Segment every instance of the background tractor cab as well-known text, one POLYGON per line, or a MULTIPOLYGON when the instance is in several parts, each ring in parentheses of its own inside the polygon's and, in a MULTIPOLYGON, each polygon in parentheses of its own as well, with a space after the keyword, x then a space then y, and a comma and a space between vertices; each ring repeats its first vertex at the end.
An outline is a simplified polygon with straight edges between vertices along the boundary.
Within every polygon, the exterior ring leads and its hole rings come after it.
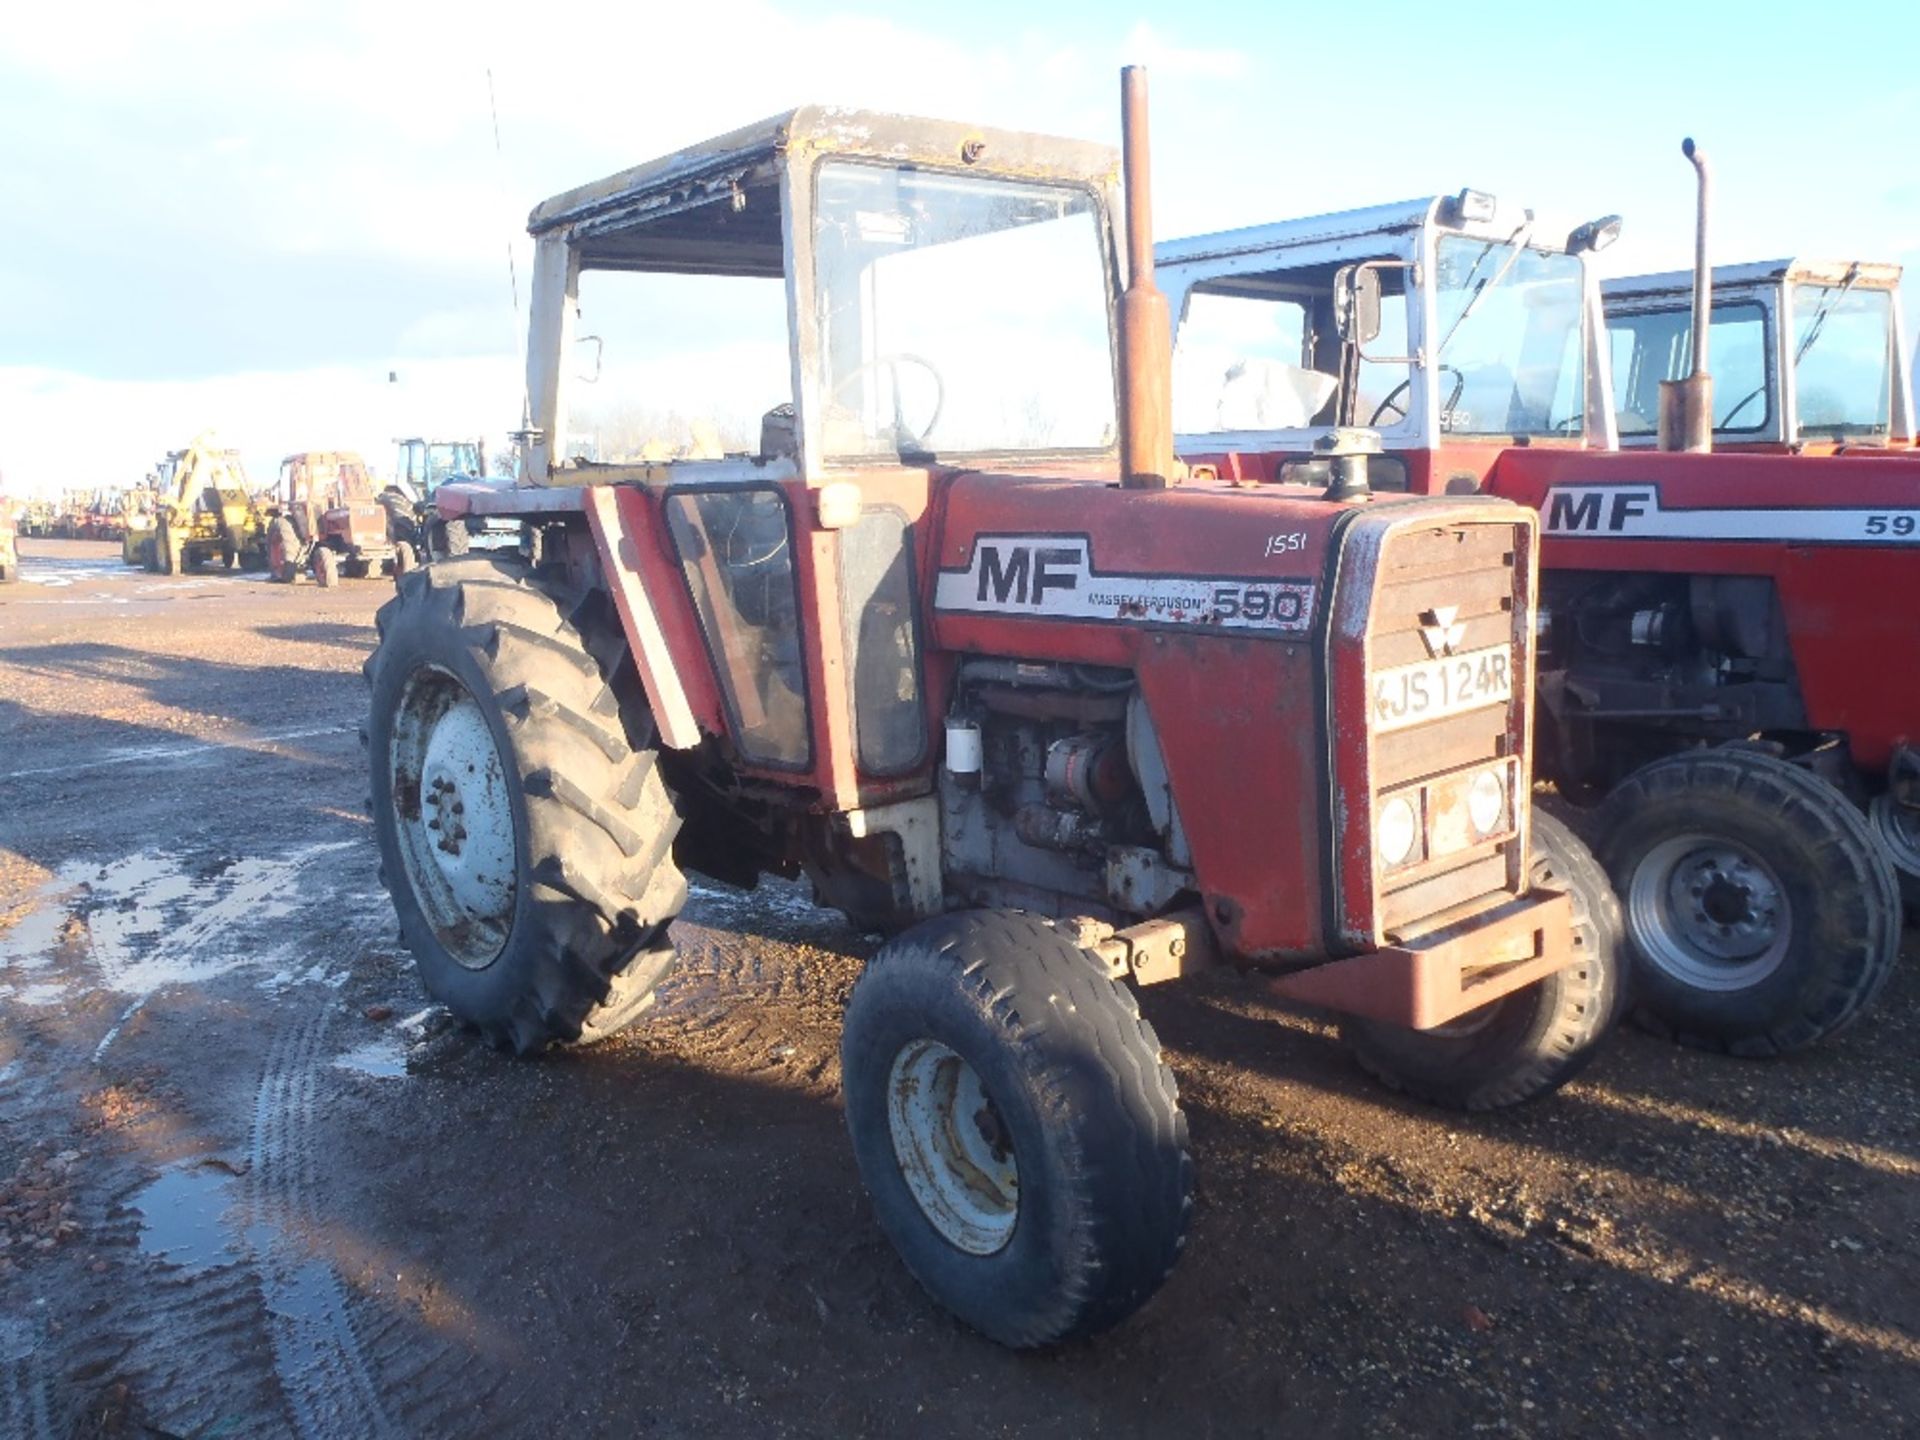
POLYGON ((470 548, 511 548, 519 543, 521 528, 517 522, 476 516, 449 522, 437 514, 433 500, 443 483, 506 483, 488 480, 485 444, 476 438, 451 440, 412 437, 397 439, 394 479, 381 494, 396 540, 405 540, 421 559, 462 555, 470 548))
MULTIPOLYGON (((1712 270, 1710 326, 1714 375, 1712 439, 1716 449, 1860 452, 1915 444, 1916 422, 1909 342, 1898 293, 1902 272, 1899 264, 1798 259, 1719 266, 1712 270)), ((1656 445, 1660 384, 1681 378, 1691 347, 1693 271, 1606 280, 1602 287, 1620 442, 1632 448, 1656 445)))
POLYGON ((1174 422, 1181 458, 1224 479, 1326 484, 1327 460, 1313 458, 1338 426, 1378 430, 1384 455, 1372 463, 1372 487, 1447 494, 1476 489, 1501 450, 1517 445, 1609 447, 1615 442, 1598 291, 1584 257, 1618 235, 1617 216, 1568 230, 1474 190, 1443 196, 1166 242, 1155 252, 1177 327, 1174 355, 1174 422))
POLYGON ((278 509, 267 533, 268 566, 275 579, 291 583, 304 568, 310 568, 319 585, 330 587, 343 575, 360 578, 385 568, 403 574, 416 560, 411 542, 392 537, 388 508, 380 503, 365 463, 356 452, 298 452, 283 459, 275 498, 278 509))

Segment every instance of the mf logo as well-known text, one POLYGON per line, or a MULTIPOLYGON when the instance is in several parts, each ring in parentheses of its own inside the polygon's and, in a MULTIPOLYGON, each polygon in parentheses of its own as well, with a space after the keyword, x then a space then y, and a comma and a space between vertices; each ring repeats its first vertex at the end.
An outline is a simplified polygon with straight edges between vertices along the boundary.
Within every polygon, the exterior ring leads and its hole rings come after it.
POLYGON ((976 601, 1042 606, 1049 591, 1073 592, 1078 589, 1084 554, 1079 547, 1030 545, 982 541, 978 548, 976 601))
POLYGON ((1555 534, 1596 534, 1619 533, 1639 528, 1634 523, 1659 512, 1658 494, 1652 485, 1641 484, 1630 486, 1597 486, 1555 487, 1548 493, 1546 530, 1555 534))
POLYGON ((1423 638, 1431 656, 1435 658, 1453 654, 1456 648, 1465 640, 1466 624, 1457 621, 1458 606, 1431 608, 1420 615, 1423 638))

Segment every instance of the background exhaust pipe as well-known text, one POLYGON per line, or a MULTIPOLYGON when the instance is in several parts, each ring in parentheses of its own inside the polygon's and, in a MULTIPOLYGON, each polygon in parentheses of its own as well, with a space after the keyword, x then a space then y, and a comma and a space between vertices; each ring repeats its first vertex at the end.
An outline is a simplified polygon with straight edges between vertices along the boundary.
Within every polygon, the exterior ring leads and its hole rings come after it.
POLYGON ((1175 473, 1171 420, 1171 342, 1169 308, 1154 279, 1149 160, 1147 75, 1143 66, 1127 66, 1121 71, 1126 242, 1128 283, 1120 302, 1119 317, 1121 404, 1121 483, 1124 488, 1161 489, 1169 484, 1175 473))
POLYGON ((1706 453, 1712 450, 1712 382, 1709 367, 1709 347, 1712 280, 1708 259, 1709 171, 1705 155, 1690 137, 1683 141, 1682 150, 1696 170, 1698 187, 1692 328, 1692 373, 1683 380, 1661 383, 1657 443, 1662 450, 1706 453))

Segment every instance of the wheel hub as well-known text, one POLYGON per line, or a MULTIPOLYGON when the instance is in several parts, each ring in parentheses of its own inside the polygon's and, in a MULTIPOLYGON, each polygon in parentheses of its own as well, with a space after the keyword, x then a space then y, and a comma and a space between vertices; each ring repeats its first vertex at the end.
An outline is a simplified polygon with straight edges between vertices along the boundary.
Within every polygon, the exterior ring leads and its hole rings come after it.
POLYGON ((505 769, 483 710, 457 679, 443 672, 428 671, 411 678, 394 726, 392 787, 402 859, 417 900, 443 946, 463 967, 483 968, 499 954, 512 923, 516 894, 515 828, 505 769))
POLYGON ((901 1173, 921 1211, 944 1239, 966 1253, 983 1256, 997 1253, 1010 1241, 1018 1218, 1018 1167, 1006 1125, 972 1066, 949 1047, 929 1038, 904 1045, 894 1059, 889 1082, 888 1117, 892 1142, 901 1173))
POLYGON ((1781 965, 1791 939, 1791 905, 1783 885, 1765 860, 1741 844, 1719 837, 1692 835, 1672 838, 1652 848, 1635 867, 1627 896, 1628 919, 1637 947, 1649 962, 1691 987, 1720 991, 1740 990, 1760 982, 1781 965))

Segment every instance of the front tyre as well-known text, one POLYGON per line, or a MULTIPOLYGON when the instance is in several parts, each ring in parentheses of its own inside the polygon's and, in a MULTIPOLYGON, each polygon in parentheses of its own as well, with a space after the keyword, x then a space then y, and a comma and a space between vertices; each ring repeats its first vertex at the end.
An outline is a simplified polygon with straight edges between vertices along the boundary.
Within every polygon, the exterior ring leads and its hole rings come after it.
POLYGON ((1677 754, 1644 766, 1618 785, 1601 811, 1602 855, 1625 907, 1639 1022, 1650 1030, 1688 1045, 1749 1057, 1768 1057, 1804 1048, 1842 1029, 1873 1000, 1897 961, 1902 919, 1898 880, 1884 850, 1850 799, 1813 773, 1756 750, 1728 747, 1677 754))
POLYGON ((1532 813, 1531 885, 1568 893, 1573 907, 1573 961, 1552 975, 1434 1029, 1420 1031, 1357 1017, 1344 1018, 1340 1030, 1361 1066, 1390 1087, 1431 1103, 1458 1109, 1487 1110, 1518 1104, 1558 1089, 1586 1066, 1623 1009, 1626 964, 1619 907, 1605 873, 1587 848, 1561 821, 1536 809, 1532 813))
POLYGON ((912 1272, 940 1304, 992 1340, 1021 1349, 1093 1334, 1126 1318, 1160 1287, 1179 1255, 1191 1206, 1192 1169, 1174 1080, 1131 994, 1064 934, 1039 917, 1014 912, 968 911, 929 920, 888 943, 866 967, 849 1001, 842 1043, 843 1086, 853 1150, 879 1224, 912 1272))
POLYGON ((497 1045, 522 1053, 611 1035, 645 1011, 674 956, 666 928, 685 902, 686 884, 670 853, 680 817, 660 775, 643 706, 619 699, 631 674, 606 675, 588 650, 583 622, 606 623, 593 596, 577 604, 530 581, 520 566, 479 560, 413 570, 377 616, 381 644, 365 666, 372 693, 368 731, 374 821, 385 880, 427 992, 497 1045))

